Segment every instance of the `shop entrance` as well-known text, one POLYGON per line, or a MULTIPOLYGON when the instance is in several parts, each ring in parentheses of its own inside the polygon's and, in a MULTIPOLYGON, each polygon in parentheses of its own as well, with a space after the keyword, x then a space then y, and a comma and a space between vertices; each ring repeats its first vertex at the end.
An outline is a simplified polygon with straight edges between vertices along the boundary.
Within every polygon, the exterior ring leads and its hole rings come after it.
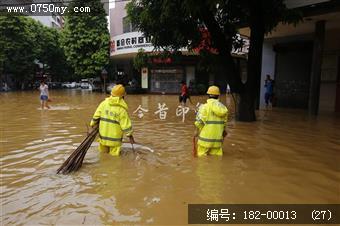
POLYGON ((308 107, 309 94, 312 57, 313 46, 311 42, 298 42, 296 43, 285 43, 279 44, 275 46, 276 56, 275 89, 274 87, 278 107, 299 108, 307 109, 308 107))
POLYGON ((181 84, 180 84, 184 77, 184 72, 183 68, 161 68, 157 69, 151 69, 151 78, 150 91, 153 92, 178 93, 179 93, 181 84))

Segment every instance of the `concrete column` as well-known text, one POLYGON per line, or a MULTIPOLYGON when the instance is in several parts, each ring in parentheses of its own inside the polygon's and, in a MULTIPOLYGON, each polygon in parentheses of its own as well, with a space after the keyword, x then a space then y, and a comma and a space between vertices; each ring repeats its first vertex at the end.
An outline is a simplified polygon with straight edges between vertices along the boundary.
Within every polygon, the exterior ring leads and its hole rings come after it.
POLYGON ((320 88, 321 76, 321 71, 323 52, 324 48, 325 30, 325 21, 321 20, 323 21, 317 21, 315 25, 315 33, 314 42, 313 55, 311 73, 310 85, 309 100, 309 107, 308 105, 309 114, 314 115, 318 115, 319 105, 320 88))

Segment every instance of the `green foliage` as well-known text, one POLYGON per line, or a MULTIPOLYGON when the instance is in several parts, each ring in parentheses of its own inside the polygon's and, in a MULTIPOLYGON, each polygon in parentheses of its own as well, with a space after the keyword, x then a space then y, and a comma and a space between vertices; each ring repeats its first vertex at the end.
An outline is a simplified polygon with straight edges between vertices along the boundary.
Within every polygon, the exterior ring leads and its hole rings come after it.
POLYGON ((194 39, 196 43, 199 39, 197 22, 192 20, 184 8, 183 1, 179 0, 168 1, 148 0, 142 0, 140 1, 134 0, 126 5, 127 11, 133 25, 135 26, 144 33, 146 37, 152 37, 152 43, 157 48, 164 48, 170 51, 178 49, 185 46, 189 46, 194 39))
POLYGON ((231 0, 227 1, 221 0, 174 0, 170 1, 166 0, 132 0, 126 7, 129 16, 133 24, 147 36, 152 37, 152 42, 155 47, 160 49, 175 50, 185 47, 192 49, 200 45, 202 41, 202 37, 201 33, 202 29, 207 29, 211 36, 211 43, 206 43, 207 47, 217 48, 220 53, 230 52, 233 46, 238 48, 240 43, 236 36, 238 28, 251 23, 251 11, 254 10, 254 2, 261 7, 266 32, 269 32, 281 21, 288 23, 299 21, 300 15, 296 12, 291 10, 287 10, 283 0, 262 0, 258 1, 248 0, 231 0))
MULTIPOLYGON (((263 15, 263 21, 265 28, 265 33, 270 33, 280 22, 286 24, 291 24, 291 23, 295 25, 302 20, 302 13, 299 11, 294 9, 290 10, 286 9, 285 1, 281 0, 260 0, 261 4, 260 5, 262 9, 263 15)), ((248 21, 252 19, 247 17, 248 21)))
POLYGON ((38 22, 34 21, 30 26, 30 30, 35 31, 34 34, 37 44, 35 49, 36 53, 36 59, 38 59, 40 63, 44 64, 44 72, 50 74, 53 80, 57 80, 61 81, 68 80, 72 74, 71 69, 68 65, 63 49, 62 50, 60 41, 61 37, 61 33, 59 30, 45 26, 38 22))
POLYGON ((44 26, 39 22, 27 16, 15 16, 11 15, 7 16, 3 16, 0 16, 0 32, 1 36, 0 41, 0 73, 13 74, 17 85, 31 82, 34 78, 35 73, 38 69, 38 65, 34 62, 38 62, 45 65, 44 72, 50 74, 54 80, 65 80, 70 73, 64 54, 59 42, 60 38, 60 33, 58 30, 44 26))
POLYGON ((139 49, 137 54, 133 60, 133 65, 136 70, 140 71, 142 69, 140 68, 146 67, 148 66, 148 62, 149 58, 147 54, 145 53, 144 49, 139 49))
POLYGON ((34 33, 30 28, 34 22, 29 18, 21 16, 0 16, 0 52, 1 50, 0 56, 1 74, 6 73, 15 75, 15 79, 17 82, 22 81, 28 81, 32 79, 34 71, 35 66, 34 61, 36 58, 38 51, 33 47, 37 46, 34 33))
POLYGON ((109 64, 104 68, 107 70, 108 74, 108 81, 112 81, 116 79, 116 65, 117 67, 115 60, 110 58, 109 60, 109 64))
POLYGON ((42 56, 45 56, 45 58, 42 57, 42 62, 46 62, 47 66, 46 70, 52 75, 53 80, 66 81, 66 80, 70 81, 74 81, 73 77, 73 73, 72 69, 66 59, 65 53, 62 47, 61 42, 61 31, 54 29, 49 28, 47 34, 48 32, 49 41, 47 46, 45 42, 45 47, 43 51, 42 56))
POLYGON ((155 47, 160 48, 164 48, 168 50, 177 50, 183 47, 191 49, 195 48, 201 44, 202 40, 202 35, 201 31, 207 29, 213 35, 218 36, 222 41, 216 41, 213 36, 211 43, 206 43, 208 47, 218 48, 223 46, 225 52, 230 52, 237 30, 234 23, 235 17, 229 14, 231 10, 226 5, 225 1, 179 0, 170 1, 164 0, 132 0, 127 6, 127 12, 133 24, 147 36, 152 37, 152 42, 155 47), (214 31, 220 28, 220 34, 214 31), (223 11, 222 7, 224 7, 225 12, 223 11), (217 2, 220 6, 217 7, 217 2))
POLYGON ((107 21, 105 11, 100 0, 90 0, 82 1, 78 0, 71 3, 69 7, 78 6, 76 7, 86 6, 91 8, 91 14, 78 14, 70 10, 70 13, 66 15, 65 27, 62 34, 62 43, 68 62, 69 62, 78 78, 91 77, 99 76, 104 66, 106 66, 109 62, 109 35, 107 21))

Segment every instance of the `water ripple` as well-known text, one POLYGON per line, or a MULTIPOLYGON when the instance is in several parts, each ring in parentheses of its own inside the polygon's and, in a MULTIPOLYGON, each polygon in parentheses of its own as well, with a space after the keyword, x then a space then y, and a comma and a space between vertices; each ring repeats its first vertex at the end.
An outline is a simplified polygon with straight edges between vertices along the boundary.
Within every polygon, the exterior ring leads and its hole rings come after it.
MULTIPOLYGON (((187 222, 187 203, 336 203, 340 202, 339 183, 340 120, 330 115, 312 119, 304 111, 279 109, 258 112, 258 121, 254 123, 242 123, 231 120, 228 125, 228 134, 223 147, 225 153, 223 158, 212 157, 194 158, 192 154, 192 138, 194 130, 193 124, 195 116, 193 110, 189 111, 184 123, 174 113, 177 106, 177 96, 135 95, 128 95, 126 99, 129 104, 129 111, 133 122, 135 139, 141 145, 135 145, 136 153, 132 152, 131 145, 124 143, 121 157, 113 157, 105 153, 98 153, 96 142, 88 151, 82 168, 78 172, 68 175, 56 175, 56 170, 80 143, 86 134, 86 126, 98 104, 106 95, 70 90, 53 92, 52 110, 39 111, 38 92, 8 93, 0 104, 5 119, 2 123, 3 130, 1 138, 0 175, 1 207, 0 220, 3 225, 71 225, 152 224, 156 225, 173 224, 181 225, 187 222), (154 113, 157 109, 157 103, 164 103, 169 107, 168 118, 160 121, 154 113), (150 110, 141 120, 131 113, 140 105, 150 110), (14 111, 10 104, 23 106, 22 111, 14 111)), ((192 97, 194 103, 206 101, 204 96, 192 97)), ((233 119, 233 104, 229 102, 231 119, 233 119)))

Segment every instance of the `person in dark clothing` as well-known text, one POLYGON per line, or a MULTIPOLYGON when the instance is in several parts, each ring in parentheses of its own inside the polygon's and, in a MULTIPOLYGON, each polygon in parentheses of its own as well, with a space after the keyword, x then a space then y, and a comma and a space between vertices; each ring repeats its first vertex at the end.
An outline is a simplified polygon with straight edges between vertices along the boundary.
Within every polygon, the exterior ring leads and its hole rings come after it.
POLYGON ((271 79, 270 75, 267 75, 267 77, 265 81, 265 85, 264 86, 266 90, 265 91, 265 99, 266 109, 269 105, 270 107, 272 106, 273 92, 274 80, 271 79))

